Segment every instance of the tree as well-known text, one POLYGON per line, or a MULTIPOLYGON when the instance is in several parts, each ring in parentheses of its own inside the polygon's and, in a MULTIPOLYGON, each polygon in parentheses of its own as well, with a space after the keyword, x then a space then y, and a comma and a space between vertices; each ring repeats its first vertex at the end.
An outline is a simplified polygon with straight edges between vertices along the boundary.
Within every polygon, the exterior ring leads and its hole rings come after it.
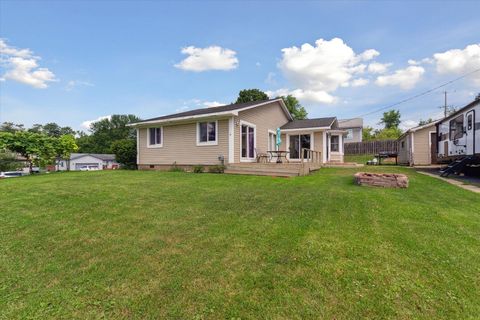
POLYGON ((36 133, 43 133, 49 136, 55 137, 59 137, 63 135, 75 135, 76 133, 71 127, 65 126, 67 127, 62 127, 57 124, 52 122, 53 123, 47 123, 44 125, 38 124, 34 124, 28 131, 36 133))
POLYGON ((7 132, 0 132, 0 149, 5 149, 21 155, 26 158, 31 172, 34 164, 43 166, 44 165, 53 163, 56 157, 62 157, 69 156, 71 152, 75 151, 79 148, 75 144, 73 136, 63 136, 59 138, 51 137, 44 134, 25 131, 18 131, 13 133, 7 132))
POLYGON ((399 128, 398 127, 401 122, 401 116, 399 111, 397 110, 389 110, 391 111, 384 112, 380 122, 380 124, 383 124, 385 129, 395 128, 399 128))
POLYGON ((3 122, 3 123, 0 127, 0 132, 8 132, 13 133, 17 131, 23 131, 24 129, 24 125, 22 124, 16 124, 12 122, 3 122))
POLYGON ((308 114, 306 110, 299 102, 295 97, 291 95, 287 95, 285 98, 285 96, 281 96, 288 110, 291 114, 293 118, 294 119, 298 120, 299 119, 306 119, 308 114))
POLYGON ((109 119, 105 119, 92 123, 90 127, 91 135, 80 134, 79 138, 77 138, 77 143, 80 149, 80 152, 89 153, 112 153, 112 145, 114 141, 125 139, 129 139, 136 140, 136 130, 126 125, 140 120, 137 116, 129 114, 130 115, 112 115, 109 119))
POLYGON ((132 139, 124 139, 113 142, 112 147, 112 151, 114 152, 117 163, 118 161, 124 168, 134 169, 136 166, 137 151, 136 147, 136 141, 132 139))
POLYGON ((245 89, 240 91, 237 99, 235 103, 242 103, 260 101, 268 100, 269 99, 268 95, 264 92, 258 89, 245 89))
POLYGON ((372 127, 368 126, 367 126, 362 129, 362 140, 365 141, 369 141, 374 140, 374 129, 372 127))
POLYGON ((0 172, 10 171, 15 170, 18 168, 19 164, 16 160, 15 154, 5 151, 0 151, 0 172))
POLYGON ((374 137, 374 140, 393 140, 397 139, 401 136, 402 132, 402 130, 397 127, 393 127, 395 128, 385 128, 380 130, 376 130, 374 137))
POLYGON ((434 121, 430 118, 426 120, 423 120, 421 119, 418 124, 418 126, 422 126, 433 122, 434 121))

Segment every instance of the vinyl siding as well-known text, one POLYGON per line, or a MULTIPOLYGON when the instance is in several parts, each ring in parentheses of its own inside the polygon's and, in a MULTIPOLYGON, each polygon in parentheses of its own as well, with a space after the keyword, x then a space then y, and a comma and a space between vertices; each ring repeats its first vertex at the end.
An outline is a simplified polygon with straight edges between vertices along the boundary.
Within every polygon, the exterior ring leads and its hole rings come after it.
POLYGON ((419 130, 413 133, 414 135, 414 146, 413 157, 414 165, 427 165, 431 164, 430 155, 431 152, 429 140, 430 131, 436 131, 435 126, 431 126, 426 128, 419 130))
POLYGON ((250 123, 256 126, 256 147, 258 152, 266 152, 268 149, 268 130, 277 131, 275 130, 289 121, 279 102, 276 101, 269 104, 254 108, 239 112, 239 116, 234 119, 234 162, 240 162, 240 131, 241 129, 239 123, 243 121, 250 123))
POLYGON ((342 128, 342 130, 352 129, 353 133, 352 139, 346 139, 346 134, 344 137, 344 143, 358 142, 362 142, 362 128, 342 128))
POLYGON ((201 146, 197 146, 197 122, 167 126, 163 126, 163 147, 157 148, 147 148, 147 128, 139 128, 139 165, 165 164, 170 165, 175 162, 179 165, 213 165, 220 164, 218 157, 222 154, 228 161, 228 119, 218 120, 218 145, 201 146))
POLYGON ((398 158, 398 163, 401 164, 409 164, 410 160, 410 134, 407 134, 398 141, 398 151, 399 149, 398 158), (402 142, 404 143, 404 147, 402 149, 402 142))

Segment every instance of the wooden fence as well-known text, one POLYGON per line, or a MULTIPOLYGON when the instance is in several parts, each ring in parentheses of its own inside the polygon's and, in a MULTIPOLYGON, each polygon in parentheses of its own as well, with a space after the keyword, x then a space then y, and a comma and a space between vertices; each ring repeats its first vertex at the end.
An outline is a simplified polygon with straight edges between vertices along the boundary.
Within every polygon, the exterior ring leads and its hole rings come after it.
POLYGON ((379 141, 370 141, 360 142, 344 143, 344 155, 369 154, 376 154, 380 152, 398 152, 398 144, 396 140, 383 140, 379 141))

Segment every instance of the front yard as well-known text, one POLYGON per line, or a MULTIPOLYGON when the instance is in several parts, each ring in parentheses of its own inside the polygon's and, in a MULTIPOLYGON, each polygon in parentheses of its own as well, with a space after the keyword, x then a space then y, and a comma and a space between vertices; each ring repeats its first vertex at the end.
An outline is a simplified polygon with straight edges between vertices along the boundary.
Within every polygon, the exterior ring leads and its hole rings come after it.
POLYGON ((246 176, 126 171, 62 173, 0 181, 0 319, 88 318, 257 319, 339 319, 372 318, 475 319, 480 313, 480 196, 418 173, 408 168, 376 167, 367 170, 407 173, 410 178, 410 188, 405 190, 371 188, 355 186, 351 175, 359 169, 323 169, 311 176, 290 179, 246 176))

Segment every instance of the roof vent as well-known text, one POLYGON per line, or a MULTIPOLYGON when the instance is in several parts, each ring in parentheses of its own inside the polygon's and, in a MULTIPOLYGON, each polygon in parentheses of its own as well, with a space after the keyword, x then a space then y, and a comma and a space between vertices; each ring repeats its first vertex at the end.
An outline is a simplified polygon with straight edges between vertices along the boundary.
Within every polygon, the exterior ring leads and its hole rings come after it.
POLYGON ((478 94, 477 95, 475 99, 475 101, 476 101, 480 100, 480 93, 478 94))

